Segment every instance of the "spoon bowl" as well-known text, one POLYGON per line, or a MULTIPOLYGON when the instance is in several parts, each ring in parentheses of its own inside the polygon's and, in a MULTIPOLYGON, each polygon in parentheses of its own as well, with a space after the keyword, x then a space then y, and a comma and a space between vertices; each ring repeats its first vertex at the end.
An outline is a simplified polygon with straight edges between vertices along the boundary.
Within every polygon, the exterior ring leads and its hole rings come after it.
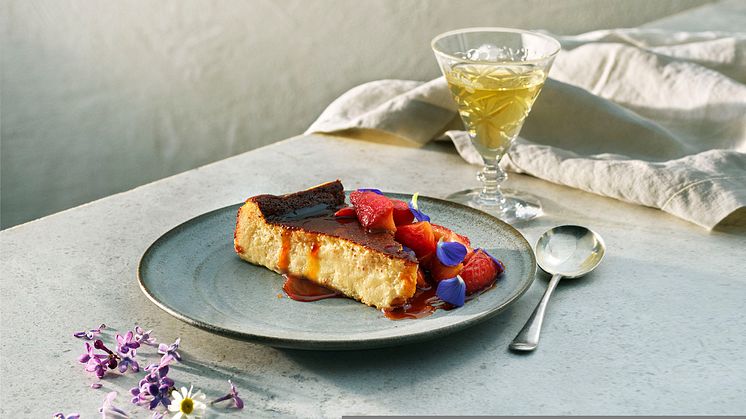
POLYGON ((562 277, 576 278, 584 275, 596 268, 603 258, 605 251, 605 245, 602 238, 596 233, 585 227, 573 225, 565 225, 551 228, 541 236, 536 245, 536 256, 539 267, 546 272, 553 275, 541 300, 523 328, 511 343, 509 347, 513 350, 520 351, 533 351, 538 345, 541 328, 549 298, 562 277))
POLYGON ((585 227, 573 225, 565 225, 551 228, 541 236, 536 245, 536 255, 539 268, 552 275, 557 274, 569 278, 576 278, 584 275, 596 268, 601 261, 605 253, 605 244, 602 238, 596 233, 585 227))

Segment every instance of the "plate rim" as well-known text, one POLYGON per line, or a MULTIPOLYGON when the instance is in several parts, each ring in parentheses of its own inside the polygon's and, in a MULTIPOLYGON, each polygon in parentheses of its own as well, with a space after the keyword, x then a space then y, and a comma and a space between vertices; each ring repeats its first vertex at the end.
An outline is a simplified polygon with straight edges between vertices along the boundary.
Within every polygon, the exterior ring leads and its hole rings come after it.
MULTIPOLYGON (((136 275, 140 289, 152 303, 172 316, 186 323, 206 331, 234 339, 281 348, 309 350, 347 350, 370 349, 404 345, 432 339, 465 329, 487 320, 502 312, 522 296, 531 286, 535 280, 537 269, 535 252, 525 236, 513 226, 492 215, 472 207, 450 201, 419 194, 420 199, 435 201, 442 205, 455 207, 478 213, 481 216, 485 216, 509 229, 515 238, 523 242, 530 251, 530 278, 513 295, 497 308, 489 310, 459 322, 432 329, 427 329, 396 336, 379 337, 367 339, 341 340, 312 340, 299 338, 266 336, 232 330, 193 318, 170 307, 156 298, 145 284, 142 273, 145 260, 157 244, 199 219, 230 208, 243 206, 244 202, 229 205, 199 214, 173 227, 155 239, 142 254, 137 264, 136 275)), ((409 194, 390 192, 382 192, 387 196, 405 196, 409 194)))

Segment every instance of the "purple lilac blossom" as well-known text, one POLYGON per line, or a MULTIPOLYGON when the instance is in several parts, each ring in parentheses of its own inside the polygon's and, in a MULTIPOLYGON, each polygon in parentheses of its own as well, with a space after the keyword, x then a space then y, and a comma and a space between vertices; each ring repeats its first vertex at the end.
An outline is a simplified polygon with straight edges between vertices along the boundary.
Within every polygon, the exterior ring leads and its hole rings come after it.
POLYGON ((160 403, 167 407, 171 402, 169 398, 169 393, 170 387, 166 385, 157 386, 157 384, 152 384, 148 387, 148 391, 153 398, 150 402, 149 407, 152 410, 156 408, 160 403))
POLYGON ((143 344, 150 346, 156 346, 156 339, 151 336, 152 330, 145 331, 143 328, 138 325, 135 328, 135 339, 138 343, 143 344))
POLYGON ((85 364, 85 370, 89 372, 94 372, 98 378, 102 378, 105 374, 109 363, 109 355, 97 354, 93 351, 95 347, 86 342, 85 344, 86 352, 79 357, 78 361, 85 364))
POLYGON ((228 381, 231 387, 229 393, 217 399, 212 401, 211 404, 221 402, 227 400, 232 400, 234 404, 237 409, 242 409, 244 406, 244 402, 239 396, 238 392, 234 384, 229 379, 228 381))
POLYGON ((139 372, 140 368, 138 362, 134 358, 134 354, 132 358, 128 355, 122 355, 121 359, 119 362, 119 369, 120 373, 124 373, 127 371, 128 367, 135 373, 139 372))
POLYGON ((131 350, 133 357, 136 353, 136 349, 140 347, 140 344, 134 339, 134 335, 132 331, 129 331, 123 336, 116 334, 117 347, 117 351, 122 354, 126 354, 131 350))
POLYGON ((102 330, 106 328, 106 324, 102 324, 96 329, 91 329, 86 331, 82 331, 74 332, 73 336, 79 338, 84 338, 88 340, 93 340, 96 336, 100 335, 102 330))
POLYGON ((163 344, 164 343, 159 344, 158 349, 158 353, 163 354, 165 359, 166 356, 172 356, 176 361, 181 361, 181 355, 177 351, 179 348, 180 342, 180 338, 177 338, 173 344, 169 345, 163 344))

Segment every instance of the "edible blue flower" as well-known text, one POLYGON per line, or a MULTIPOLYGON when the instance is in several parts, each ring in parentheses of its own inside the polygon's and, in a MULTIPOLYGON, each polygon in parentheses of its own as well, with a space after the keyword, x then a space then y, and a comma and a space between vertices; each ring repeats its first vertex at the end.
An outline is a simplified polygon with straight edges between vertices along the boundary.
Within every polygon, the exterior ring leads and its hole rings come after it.
POLYGON ((417 201, 418 199, 418 193, 415 193, 412 197, 408 204, 410 210, 418 222, 426 221, 430 222, 430 217, 425 214, 419 210, 417 201))
POLYGON ((467 249, 463 244, 456 242, 450 242, 438 241, 436 248, 436 256, 441 263, 446 266, 456 266, 463 261, 467 253, 467 249))
POLYGON ((456 277, 440 281, 436 290, 436 296, 440 298, 440 299, 457 307, 463 306, 465 301, 466 285, 462 278, 458 274, 456 277))
POLYGON ((359 192, 371 192, 375 193, 379 195, 383 195, 383 194, 379 189, 367 188, 360 188, 356 190, 359 192))

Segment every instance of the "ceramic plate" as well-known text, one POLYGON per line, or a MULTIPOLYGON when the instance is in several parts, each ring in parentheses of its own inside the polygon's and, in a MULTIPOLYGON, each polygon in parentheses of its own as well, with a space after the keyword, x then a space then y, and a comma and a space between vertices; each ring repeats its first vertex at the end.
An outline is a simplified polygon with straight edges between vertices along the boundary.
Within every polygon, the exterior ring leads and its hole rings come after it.
MULTIPOLYGON (((138 268, 138 279, 143 292, 157 305, 172 315, 190 324, 221 335, 279 347, 321 350, 358 349, 391 346, 439 337, 470 326, 494 316, 520 297, 529 287, 534 279, 536 263, 532 249, 523 236, 511 226, 478 210, 435 198, 419 197, 420 208, 436 222, 468 236, 475 247, 483 247, 504 262, 506 270, 494 287, 461 307, 450 311, 438 310, 431 316, 412 320, 389 320, 380 311, 349 299, 338 298, 309 302, 299 302, 286 297, 282 291, 283 277, 265 268, 252 265, 238 258, 233 249, 233 230, 239 204, 219 209, 199 216, 176 227, 159 238, 145 251, 138 268)), ((387 196, 409 201, 410 196, 387 192, 387 196)))

